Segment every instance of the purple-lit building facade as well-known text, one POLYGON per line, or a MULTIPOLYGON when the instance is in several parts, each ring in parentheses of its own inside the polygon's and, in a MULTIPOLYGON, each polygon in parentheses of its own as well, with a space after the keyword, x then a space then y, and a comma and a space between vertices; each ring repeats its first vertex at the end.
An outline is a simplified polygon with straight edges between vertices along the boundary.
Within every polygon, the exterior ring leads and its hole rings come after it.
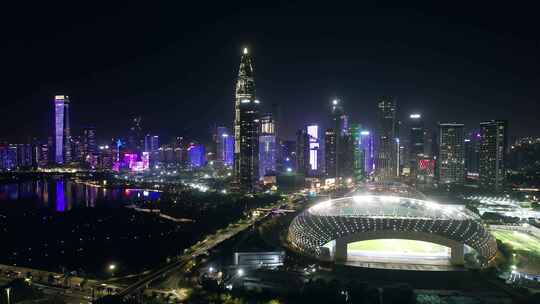
POLYGON ((189 166, 192 168, 199 168, 205 165, 205 149, 203 145, 192 143, 191 142, 187 149, 188 159, 189 166))
POLYGON ((71 162, 71 142, 69 114, 69 97, 66 95, 56 95, 54 99, 55 110, 54 115, 55 124, 54 127, 54 159, 57 164, 63 164, 71 162))
POLYGON ((361 130, 360 133, 360 144, 361 148, 364 152, 364 165, 365 175, 367 176, 371 175, 374 171, 375 167, 375 156, 373 140, 373 136, 371 132, 367 130, 361 130))
POLYGON ((124 153, 120 160, 114 162, 113 167, 113 171, 118 171, 125 170, 133 172, 141 172, 149 169, 150 159, 150 152, 143 152, 139 154, 135 153, 124 153))

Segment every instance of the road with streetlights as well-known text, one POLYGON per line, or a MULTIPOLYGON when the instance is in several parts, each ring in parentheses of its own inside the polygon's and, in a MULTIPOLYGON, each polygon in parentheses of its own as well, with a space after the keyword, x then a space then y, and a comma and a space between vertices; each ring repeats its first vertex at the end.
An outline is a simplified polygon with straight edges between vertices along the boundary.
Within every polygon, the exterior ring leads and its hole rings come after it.
MULTIPOLYGON (((186 273, 200 264, 197 259, 223 242, 241 233, 272 214, 275 210, 282 209, 284 204, 290 209, 301 201, 297 195, 289 195, 289 196, 266 206, 248 218, 237 221, 198 242, 173 260, 159 268, 152 271, 143 273, 139 280, 123 289, 117 284, 113 285, 106 281, 86 280, 82 278, 28 268, 0 265, 2 275, 13 272, 17 274, 8 279, 24 278, 31 273, 33 277, 32 284, 48 295, 61 297, 68 303, 89 303, 93 293, 97 297, 108 294, 116 294, 123 297, 134 294, 140 290, 146 288, 155 281, 174 271, 186 273), (55 278, 55 282, 49 282, 50 278, 55 278), (81 287, 83 281, 85 281, 85 287, 81 287), (104 290, 109 292, 98 292, 104 290)), ((112 275, 118 269, 116 264, 112 263, 106 266, 112 275)))
POLYGON ((207 237, 186 250, 184 254, 178 257, 173 261, 149 273, 133 284, 121 291, 116 295, 123 297, 132 295, 142 289, 147 288, 150 284, 174 271, 188 272, 198 264, 197 258, 201 256, 218 245, 251 227, 255 224, 272 214, 272 210, 276 209, 285 204, 290 208, 299 201, 295 200, 296 195, 291 195, 286 198, 264 207, 269 210, 256 216, 253 216, 247 219, 243 219, 234 224, 229 225, 226 229, 219 230, 214 234, 207 237))
POLYGON ((111 284, 107 284, 96 280, 89 280, 75 276, 67 276, 63 274, 23 267, 3 265, 0 265, 0 273, 3 275, 0 278, 0 283, 4 282, 7 283, 15 279, 23 279, 28 283, 40 290, 46 295, 63 299, 67 303, 86 303, 90 302, 93 294, 97 297, 115 292, 119 287, 111 284))

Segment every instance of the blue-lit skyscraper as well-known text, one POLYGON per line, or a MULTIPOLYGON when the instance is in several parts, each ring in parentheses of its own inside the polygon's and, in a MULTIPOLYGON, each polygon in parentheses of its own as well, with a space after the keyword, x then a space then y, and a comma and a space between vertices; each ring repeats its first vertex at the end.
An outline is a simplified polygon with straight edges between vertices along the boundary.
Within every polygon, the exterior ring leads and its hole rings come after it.
POLYGON ((360 146, 363 151, 364 155, 364 172, 367 177, 372 174, 374 170, 375 164, 375 157, 373 140, 373 136, 370 131, 366 130, 360 130, 360 146))
POLYGON ((71 162, 71 137, 70 132, 69 109, 69 97, 66 95, 56 95, 54 100, 55 110, 55 125, 54 134, 55 142, 54 146, 55 154, 55 162, 59 164, 63 164, 71 162))
POLYGON ((9 170, 15 169, 17 166, 17 146, 12 144, 8 144, 6 143, 4 144, 0 144, 0 171, 9 170))
POLYGON ((187 155, 188 153, 188 160, 190 167, 194 168, 198 168, 204 166, 205 164, 205 150, 203 145, 192 143, 189 144, 187 151, 188 149, 187 155))
POLYGON ((270 173, 276 173, 276 141, 275 124, 271 115, 269 114, 262 117, 260 123, 261 123, 261 127, 259 139, 259 177, 261 178, 270 173))

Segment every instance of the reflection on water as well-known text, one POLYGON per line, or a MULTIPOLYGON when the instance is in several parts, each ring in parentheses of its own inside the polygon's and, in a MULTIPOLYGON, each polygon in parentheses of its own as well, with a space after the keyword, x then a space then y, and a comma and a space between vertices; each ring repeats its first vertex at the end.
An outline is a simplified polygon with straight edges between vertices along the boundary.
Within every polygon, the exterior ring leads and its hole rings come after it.
POLYGON ((159 192, 140 189, 127 189, 119 188, 109 189, 85 183, 80 183, 67 179, 57 178, 48 178, 29 181, 0 184, 0 204, 4 201, 17 201, 34 203, 37 208, 43 207, 53 209, 59 212, 69 210, 76 206, 85 207, 94 207, 98 204, 117 206, 123 204, 127 204, 143 200, 156 200, 161 196, 159 192))

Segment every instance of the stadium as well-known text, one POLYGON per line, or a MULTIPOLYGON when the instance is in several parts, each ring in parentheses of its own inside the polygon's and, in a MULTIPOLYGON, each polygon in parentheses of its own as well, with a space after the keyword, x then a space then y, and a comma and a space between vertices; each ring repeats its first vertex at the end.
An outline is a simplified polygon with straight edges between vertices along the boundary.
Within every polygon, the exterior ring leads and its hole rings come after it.
POLYGON ((399 196, 402 191, 393 191, 392 195, 382 195, 379 191, 375 192, 371 191, 358 195, 330 200, 318 203, 298 215, 291 223, 288 233, 288 242, 293 250, 323 261, 331 261, 344 264, 369 267, 370 262, 388 265, 395 264, 444 265, 455 267, 464 265, 464 258, 467 253, 475 257, 480 266, 485 266, 495 257, 497 250, 496 241, 481 223, 479 217, 462 206, 452 205, 444 205, 408 196, 399 196))

